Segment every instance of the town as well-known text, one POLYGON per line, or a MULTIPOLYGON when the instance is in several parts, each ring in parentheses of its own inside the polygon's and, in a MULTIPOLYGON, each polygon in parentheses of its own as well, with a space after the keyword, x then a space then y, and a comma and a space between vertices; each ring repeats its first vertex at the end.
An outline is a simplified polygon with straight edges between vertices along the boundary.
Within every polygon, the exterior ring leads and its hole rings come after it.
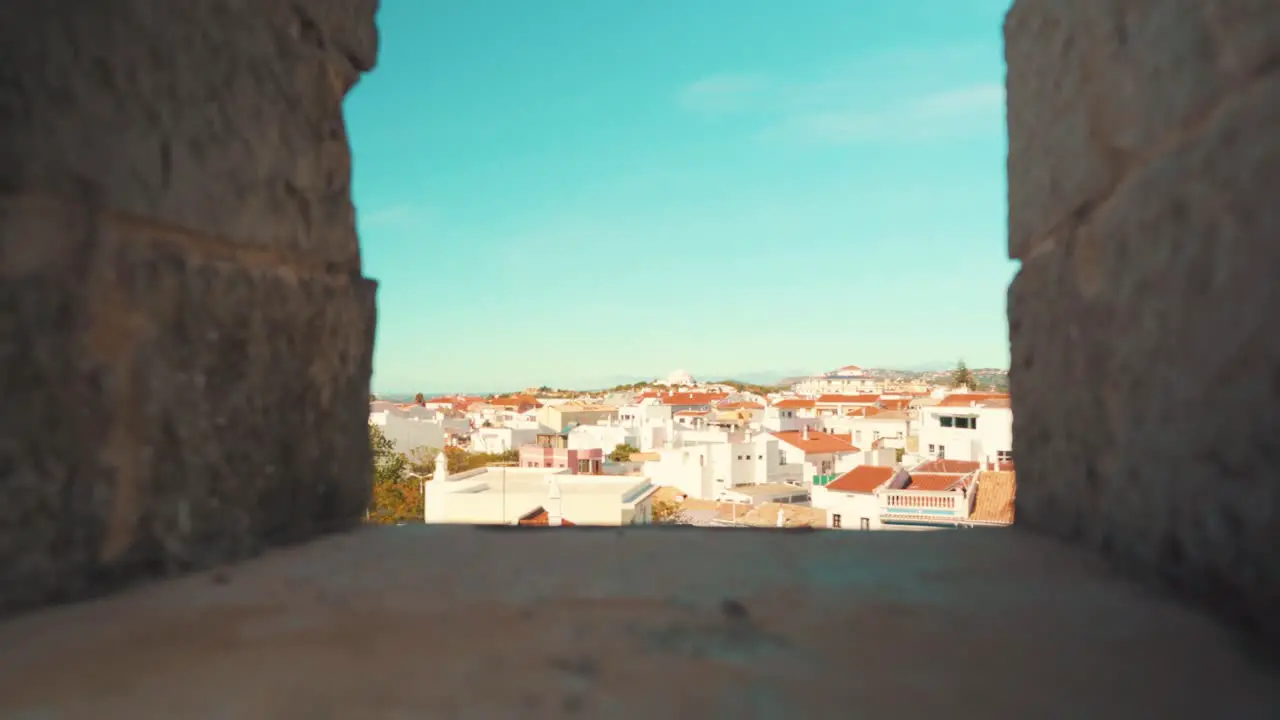
POLYGON ((1013 524, 1016 489, 1010 398, 1002 384, 982 384, 979 375, 962 363, 952 372, 908 377, 851 366, 769 387, 733 382, 700 382, 679 370, 662 379, 588 393, 539 388, 498 396, 417 396, 407 402, 371 398, 369 420, 375 472, 370 522, 390 524, 413 522, 564 527, 669 524, 721 527, 823 528, 837 530, 923 530, 1007 526, 1013 524))

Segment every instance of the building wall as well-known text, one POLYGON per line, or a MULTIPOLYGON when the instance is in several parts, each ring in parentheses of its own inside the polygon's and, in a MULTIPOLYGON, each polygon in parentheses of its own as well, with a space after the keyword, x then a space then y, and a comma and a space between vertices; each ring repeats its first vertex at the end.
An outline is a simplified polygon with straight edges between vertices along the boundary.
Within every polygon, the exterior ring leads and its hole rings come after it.
POLYGON ((1012 431, 1013 423, 1012 411, 1007 408, 983 408, 934 406, 921 409, 920 434, 920 452, 931 457, 939 456, 939 447, 945 447, 945 458, 959 460, 980 461, 985 458, 993 462, 1000 458, 1000 453, 1011 453, 1013 441, 1012 431), (940 417, 957 415, 977 417, 977 429, 942 428, 940 417), (934 451, 929 450, 930 445, 934 446, 934 451))
POLYGON ((426 420, 415 420, 393 413, 387 413, 383 419, 382 430, 385 436, 393 442, 398 452, 407 453, 419 448, 441 449, 445 444, 445 433, 440 423, 426 420))
POLYGON ((814 487, 811 491, 811 503, 813 507, 827 510, 827 527, 835 529, 836 523, 835 516, 839 516, 841 530, 882 530, 883 526, 880 520, 880 510, 876 495, 869 493, 854 493, 830 490, 823 487, 814 487), (867 528, 862 527, 863 518, 867 523, 867 528))

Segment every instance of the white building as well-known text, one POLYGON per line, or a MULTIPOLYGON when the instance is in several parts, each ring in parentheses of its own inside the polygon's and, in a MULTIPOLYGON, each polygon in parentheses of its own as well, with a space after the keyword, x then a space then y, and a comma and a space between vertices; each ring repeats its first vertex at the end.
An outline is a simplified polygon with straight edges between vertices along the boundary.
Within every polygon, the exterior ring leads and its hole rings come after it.
POLYGON ((612 452, 620 445, 628 445, 642 451, 640 437, 634 430, 615 423, 599 425, 580 425, 575 427, 567 433, 567 449, 600 449, 607 455, 612 452))
POLYGON ((812 507, 826 510, 828 515, 827 527, 837 529, 879 530, 883 527, 880 518, 880 502, 875 492, 888 485, 896 477, 907 473, 903 469, 891 466, 861 465, 824 486, 815 486, 812 491, 812 507))
POLYGON ((655 381, 655 384, 678 387, 693 386, 695 382, 692 376, 682 369, 678 369, 671 372, 665 380, 655 381))
POLYGON ((1012 461, 1012 413, 1008 394, 950 394, 935 405, 920 407, 920 452, 924 457, 994 463, 1012 461))
POLYGON ((369 422, 379 427, 386 438, 392 442, 399 453, 408 453, 419 448, 443 448, 446 443, 446 430, 439 412, 416 406, 412 412, 399 408, 389 408, 369 413, 369 422))
POLYGON ((686 441, 686 433, 681 433, 674 447, 659 448, 650 453, 657 457, 643 463, 642 472, 654 485, 672 487, 691 498, 705 500, 736 499, 726 494, 737 488, 760 485, 773 485, 799 480, 798 469, 788 468, 779 462, 779 442, 768 434, 751 436, 714 431, 687 434, 696 441, 686 441))
POLYGON ((824 374, 806 378, 792 387, 799 396, 814 397, 826 394, 837 394, 850 395, 880 393, 883 383, 878 379, 868 375, 860 367, 850 365, 824 374))
POLYGON ((814 411, 814 404, 813 400, 792 398, 781 400, 765 408, 761 420, 761 427, 765 430, 772 432, 798 431, 806 427, 813 429, 819 428, 820 423, 814 411))
POLYGON ((883 410, 866 415, 823 417, 822 422, 823 430, 834 433, 851 435, 851 444, 863 448, 886 447, 905 450, 907 439, 918 430, 918 423, 913 425, 911 412, 906 410, 883 410))
POLYGON ((613 526, 650 523, 652 519, 652 495, 656 488, 640 476, 599 476, 569 475, 562 469, 506 467, 485 467, 454 475, 438 473, 435 479, 425 484, 425 521, 429 523, 581 525, 613 526))
POLYGON ((480 453, 499 454, 519 449, 521 446, 535 443, 538 435, 541 431, 538 423, 525 421, 512 421, 500 427, 482 427, 474 431, 470 437, 470 451, 480 453))
POLYGON ((779 465, 787 467, 787 476, 795 478, 787 481, 808 485, 822 485, 862 463, 862 451, 851 443, 848 436, 830 434, 806 428, 799 431, 788 431, 771 433, 779 442, 779 465))

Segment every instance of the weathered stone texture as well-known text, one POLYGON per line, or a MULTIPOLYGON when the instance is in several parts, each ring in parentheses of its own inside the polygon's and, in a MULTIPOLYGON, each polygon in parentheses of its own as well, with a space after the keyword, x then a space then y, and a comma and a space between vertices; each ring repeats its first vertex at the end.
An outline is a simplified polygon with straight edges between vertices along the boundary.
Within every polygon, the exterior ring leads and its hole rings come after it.
POLYGON ((1280 311, 1280 103, 1280 3, 1082 2, 1020 0, 1008 18, 1011 253, 1024 261, 1009 295, 1019 521, 1099 547, 1137 571, 1162 578, 1268 638, 1280 638, 1280 424, 1280 333, 1275 332, 1280 311), (1046 88, 1059 77, 1073 83, 1083 55, 1098 52, 1096 16, 1127 17, 1128 51, 1109 49, 1096 59, 1096 73, 1051 109, 1036 104, 1054 100, 1046 88), (1087 139, 1080 147, 1063 142, 1063 118, 1089 116, 1087 139), (1079 40, 1036 43, 1036 34, 1052 26, 1055 37, 1079 40))
POLYGON ((0 612, 90 594, 133 577, 201 567, 252 554, 266 545, 297 540, 354 523, 366 507, 370 469, 365 419, 375 311, 373 282, 362 279, 350 197, 350 159, 341 113, 341 98, 375 57, 374 1, 288 2, 273 0, 190 0, 178 4, 137 0, 10 0, 0 4, 0 387, 5 406, 0 428, 0 612))

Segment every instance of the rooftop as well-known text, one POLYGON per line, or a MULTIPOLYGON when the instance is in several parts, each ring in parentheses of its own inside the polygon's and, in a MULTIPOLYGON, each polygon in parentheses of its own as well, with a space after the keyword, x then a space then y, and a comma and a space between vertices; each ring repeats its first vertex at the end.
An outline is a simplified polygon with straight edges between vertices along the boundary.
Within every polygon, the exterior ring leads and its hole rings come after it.
POLYGON ((769 433, 779 440, 806 453, 813 453, 817 454, 843 452, 856 452, 860 450, 852 445, 849 434, 834 434, 817 431, 810 431, 806 439, 802 431, 782 431, 769 433))
POLYGON ((862 465, 848 472, 826 485, 827 490, 860 493, 870 493, 891 479, 897 472, 897 468, 889 467, 862 465))
POLYGON ((1016 476, 1014 472, 989 471, 979 474, 976 496, 973 509, 969 517, 970 521, 1008 525, 1013 523, 1015 516, 1016 476))

